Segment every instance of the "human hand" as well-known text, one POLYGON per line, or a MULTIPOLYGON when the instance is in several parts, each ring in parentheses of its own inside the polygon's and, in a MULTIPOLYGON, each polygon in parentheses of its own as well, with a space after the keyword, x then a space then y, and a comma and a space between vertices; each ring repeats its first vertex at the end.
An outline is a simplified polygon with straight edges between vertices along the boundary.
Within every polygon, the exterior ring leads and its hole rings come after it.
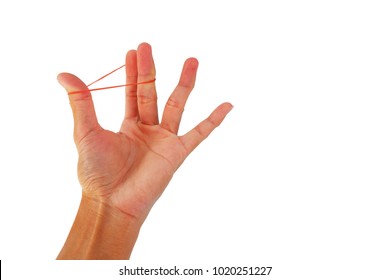
MULTIPOLYGON (((209 117, 200 123, 192 130, 181 136, 177 135, 182 115, 186 101, 195 84, 198 62, 195 58, 190 58, 185 61, 179 82, 167 102, 160 123, 158 118, 156 89, 154 83, 126 86, 125 111, 125 116, 119 132, 115 133, 104 129, 99 125, 95 112, 91 94, 85 84, 75 76, 64 72, 58 76, 58 80, 68 92, 88 90, 84 93, 70 94, 69 98, 74 118, 74 139, 79 154, 78 171, 79 180, 82 187, 83 197, 97 201, 119 210, 125 214, 142 222, 146 217, 154 203, 163 192, 174 173, 190 153, 221 123, 233 106, 229 103, 223 103, 214 110, 209 117)), ((132 50, 127 53, 126 60, 126 83, 137 83, 155 79, 155 68, 150 45, 142 42, 136 50, 132 50)))

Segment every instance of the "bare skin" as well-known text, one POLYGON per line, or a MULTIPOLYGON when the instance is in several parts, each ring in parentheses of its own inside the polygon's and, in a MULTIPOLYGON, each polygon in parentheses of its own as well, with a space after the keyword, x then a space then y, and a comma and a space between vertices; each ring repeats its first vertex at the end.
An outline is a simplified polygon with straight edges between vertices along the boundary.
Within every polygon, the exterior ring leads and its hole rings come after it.
MULTIPOLYGON (((98 123, 91 94, 88 92, 69 95, 74 121, 74 140, 79 154, 78 175, 82 190, 82 198, 77 216, 64 246, 57 259, 128 259, 135 243, 141 226, 153 205, 163 192, 175 172, 187 157, 223 120, 232 108, 230 103, 221 104, 203 121, 194 128, 182 136, 177 135, 185 103, 195 84, 198 62, 195 58, 190 58, 185 61, 179 82, 167 102, 160 122, 158 118, 156 89, 154 83, 126 86, 125 115, 119 132, 115 133, 104 129, 98 123)), ((126 58, 126 83, 134 83, 153 80, 156 72, 150 45, 142 42, 137 49, 128 52, 126 58)), ((63 73, 58 76, 59 83, 69 92, 87 90, 86 85, 73 74, 63 73)))

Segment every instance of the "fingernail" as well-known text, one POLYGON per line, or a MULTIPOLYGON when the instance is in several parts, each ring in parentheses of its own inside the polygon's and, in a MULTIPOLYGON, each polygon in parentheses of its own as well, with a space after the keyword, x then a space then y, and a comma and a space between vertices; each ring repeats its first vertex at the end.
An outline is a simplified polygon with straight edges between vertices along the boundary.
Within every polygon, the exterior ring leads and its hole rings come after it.
POLYGON ((230 106, 227 110, 228 114, 234 107, 230 102, 229 104, 230 106))

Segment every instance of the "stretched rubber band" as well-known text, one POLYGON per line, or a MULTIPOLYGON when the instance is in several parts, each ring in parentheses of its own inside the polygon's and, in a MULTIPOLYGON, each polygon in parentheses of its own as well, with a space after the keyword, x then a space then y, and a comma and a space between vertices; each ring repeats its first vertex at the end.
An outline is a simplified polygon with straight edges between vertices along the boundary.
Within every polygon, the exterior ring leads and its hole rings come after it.
MULTIPOLYGON (((145 82, 132 83, 120 85, 104 87, 91 89, 86 90, 74 91, 67 93, 70 94, 86 93, 88 92, 102 90, 117 88, 121 87, 138 85, 143 84, 151 83, 155 82, 156 79, 151 79, 153 80, 143 81, 145 82)), ((108 76, 126 66, 124 65, 123 65, 118 68, 103 76, 86 86, 88 87, 103 79, 108 76)))

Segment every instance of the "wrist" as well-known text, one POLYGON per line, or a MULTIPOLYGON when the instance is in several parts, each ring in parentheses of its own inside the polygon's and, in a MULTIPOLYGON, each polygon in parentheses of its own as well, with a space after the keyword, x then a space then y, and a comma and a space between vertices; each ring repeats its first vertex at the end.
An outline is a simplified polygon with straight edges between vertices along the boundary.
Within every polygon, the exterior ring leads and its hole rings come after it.
POLYGON ((64 246, 57 259, 129 259, 132 250, 138 235, 142 222, 138 219, 129 215, 110 205, 104 202, 88 197, 83 194, 78 212, 73 225, 64 246))

